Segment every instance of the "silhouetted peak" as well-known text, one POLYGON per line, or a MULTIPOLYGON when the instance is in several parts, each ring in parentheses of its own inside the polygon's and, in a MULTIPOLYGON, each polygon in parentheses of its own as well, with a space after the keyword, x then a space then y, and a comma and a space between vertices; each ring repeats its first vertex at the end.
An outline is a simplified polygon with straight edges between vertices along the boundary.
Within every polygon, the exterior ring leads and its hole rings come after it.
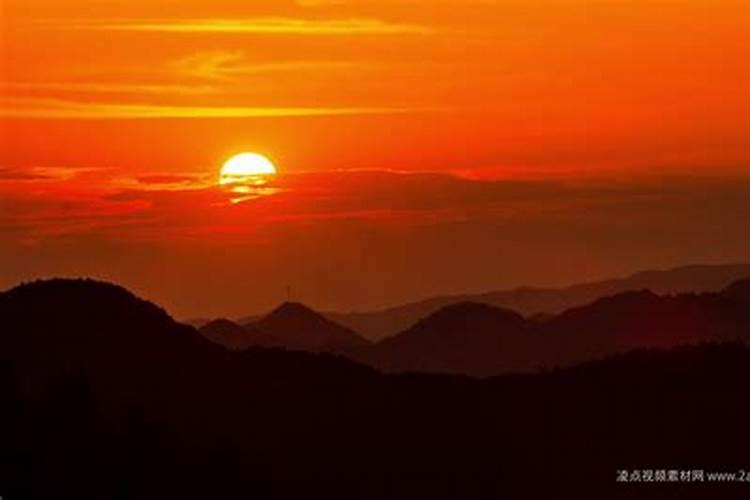
POLYGON ((516 331, 526 325, 525 319, 520 315, 512 311, 481 303, 469 302, 462 302, 447 306, 424 318, 408 329, 400 334, 385 340, 382 344, 397 342, 405 338, 433 338, 445 335, 462 337, 477 334, 484 335, 480 332, 499 332, 516 331))
POLYGON ((54 351, 62 349, 68 356, 111 363, 120 360, 177 356, 181 352, 210 350, 211 346, 194 328, 175 322, 164 310, 117 285, 89 279, 53 279, 23 284, 0 295, 0 314, 8 331, 16 334, 4 336, 2 349, 31 352, 43 345, 42 350, 54 351))
POLYGON ((260 336, 265 336, 265 334, 258 329, 255 324, 240 325, 240 324, 234 321, 223 318, 219 318, 211 321, 199 329, 200 333, 209 334, 215 333, 218 334, 228 334, 245 337, 251 339, 260 336))
POLYGON ((37 297, 62 293, 71 294, 91 293, 94 292, 105 295, 126 297, 132 299, 137 298, 133 294, 123 287, 112 283, 86 278, 73 279, 59 278, 37 280, 23 283, 4 292, 5 294, 17 296, 24 296, 28 294, 32 294, 37 297))
POLYGON ((221 318, 209 322, 200 328, 199 331, 203 336, 214 342, 234 350, 241 350, 257 344, 260 339, 266 337, 252 325, 248 325, 244 327, 233 321, 221 318))
POLYGON ((338 351, 369 344, 353 331, 330 320, 321 314, 300 303, 292 302, 285 302, 255 323, 251 323, 245 327, 254 327, 274 338, 274 342, 278 345, 294 349, 307 349, 317 351, 338 351))
POLYGON ((65 315, 82 315, 91 317, 106 316, 114 322, 118 316, 140 316, 159 321, 173 321, 166 311, 152 303, 140 298, 121 286, 106 282, 89 279, 57 279, 40 280, 22 284, 0 295, 4 299, 17 304, 31 303, 42 314, 46 311, 54 310, 65 315))
POLYGON ((293 327, 291 328, 309 327, 315 325, 328 325, 339 328, 344 329, 317 312, 303 304, 296 302, 285 302, 255 323, 262 331, 272 332, 278 328, 293 327))
POLYGON ((525 320, 520 314, 510 310, 482 303, 472 302, 461 302, 444 307, 419 322, 421 324, 426 324, 435 323, 440 324, 451 323, 457 321, 464 321, 468 319, 475 322, 481 322, 487 320, 492 320, 496 322, 521 323, 525 320))
POLYGON ((322 317, 320 314, 303 304, 298 302, 284 302, 270 313, 267 317, 301 317, 305 316, 312 317, 322 317))
POLYGON ((376 365, 385 370, 399 372, 410 371, 442 373, 459 373, 480 376, 490 376, 505 370, 520 370, 528 367, 529 359, 527 353, 529 342, 527 323, 522 316, 512 311, 477 302, 462 302, 446 306, 423 319, 405 331, 376 344, 372 357, 376 365))

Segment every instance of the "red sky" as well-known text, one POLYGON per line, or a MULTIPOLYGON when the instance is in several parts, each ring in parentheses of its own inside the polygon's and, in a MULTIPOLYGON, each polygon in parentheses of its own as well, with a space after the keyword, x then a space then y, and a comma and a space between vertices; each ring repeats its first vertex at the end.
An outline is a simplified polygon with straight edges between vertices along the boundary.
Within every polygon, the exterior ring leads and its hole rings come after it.
POLYGON ((0 7, 0 288, 40 275, 91 275, 121 282, 182 316, 246 314, 273 306, 291 283, 300 299, 320 308, 366 309, 437 294, 529 284, 560 284, 637 270, 688 263, 750 260, 750 242, 743 225, 750 210, 750 138, 745 118, 750 110, 750 9, 744 1, 508 0, 342 0, 338 1, 136 0, 115 3, 92 0, 5 0, 0 7), (281 172, 266 191, 234 204, 235 194, 215 185, 222 161, 241 151, 256 151, 272 157, 281 172))

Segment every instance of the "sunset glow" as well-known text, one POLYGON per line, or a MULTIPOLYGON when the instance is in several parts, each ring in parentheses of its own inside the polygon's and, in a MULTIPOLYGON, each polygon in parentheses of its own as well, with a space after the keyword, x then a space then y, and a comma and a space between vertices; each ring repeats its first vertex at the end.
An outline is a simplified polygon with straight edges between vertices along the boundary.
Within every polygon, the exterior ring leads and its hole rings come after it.
POLYGON ((532 498, 614 498, 631 491, 641 499, 662 498, 666 490, 742 488, 749 483, 747 428, 750 400, 750 0, 0 0, 0 457, 0 500, 76 498, 198 499, 273 498, 485 500, 524 490, 532 498))
POLYGON ((128 0, 4 0, 0 20, 0 260, 0 285, 8 286, 31 275, 95 275, 141 289, 178 314, 229 313, 269 308, 288 282, 322 308, 368 309, 437 294, 534 284, 556 285, 690 262, 746 261, 750 248, 742 223, 750 213, 749 90, 750 6, 729 0, 623 1, 313 0, 128 0))

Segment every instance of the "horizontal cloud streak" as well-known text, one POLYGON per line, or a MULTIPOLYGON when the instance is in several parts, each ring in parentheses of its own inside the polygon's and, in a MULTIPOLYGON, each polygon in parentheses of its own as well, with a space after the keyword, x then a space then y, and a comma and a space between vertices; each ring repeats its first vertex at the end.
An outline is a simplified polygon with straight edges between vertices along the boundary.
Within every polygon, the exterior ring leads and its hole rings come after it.
POLYGON ((284 35, 383 35, 406 34, 428 34, 434 32, 431 28, 421 25, 389 22, 380 19, 366 18, 334 19, 312 19, 277 17, 264 17, 262 18, 229 19, 108 19, 84 20, 60 23, 54 22, 43 23, 51 27, 66 29, 86 30, 184 33, 212 33, 284 35))
POLYGON ((171 118, 260 118, 328 116, 403 113, 416 110, 401 108, 359 107, 261 107, 231 106, 226 107, 206 106, 173 106, 141 104, 88 103, 51 99, 23 98, 5 98, 1 100, 0 117, 9 118, 86 119, 148 119, 171 118))
POLYGON ((130 93, 147 94, 192 95, 203 95, 215 93, 217 88, 207 85, 184 85, 170 84, 110 83, 88 82, 0 82, 0 90, 21 91, 44 91, 67 92, 81 92, 105 94, 125 94, 130 93))
POLYGON ((323 60, 301 60, 262 62, 247 62, 245 53, 241 51, 202 51, 180 59, 170 65, 176 74, 225 82, 237 80, 247 76, 308 71, 352 70, 363 66, 361 62, 349 61, 323 60))

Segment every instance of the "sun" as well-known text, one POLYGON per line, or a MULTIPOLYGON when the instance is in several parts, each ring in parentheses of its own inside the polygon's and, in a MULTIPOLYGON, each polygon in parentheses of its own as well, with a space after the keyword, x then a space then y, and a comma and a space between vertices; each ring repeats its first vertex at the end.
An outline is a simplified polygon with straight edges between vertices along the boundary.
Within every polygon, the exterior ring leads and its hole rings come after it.
POLYGON ((254 184, 266 177, 276 175, 277 170, 274 164, 266 157, 260 154, 247 152, 235 155, 223 164, 221 169, 219 179, 219 184, 223 185, 230 184, 240 184, 249 183, 254 184))

